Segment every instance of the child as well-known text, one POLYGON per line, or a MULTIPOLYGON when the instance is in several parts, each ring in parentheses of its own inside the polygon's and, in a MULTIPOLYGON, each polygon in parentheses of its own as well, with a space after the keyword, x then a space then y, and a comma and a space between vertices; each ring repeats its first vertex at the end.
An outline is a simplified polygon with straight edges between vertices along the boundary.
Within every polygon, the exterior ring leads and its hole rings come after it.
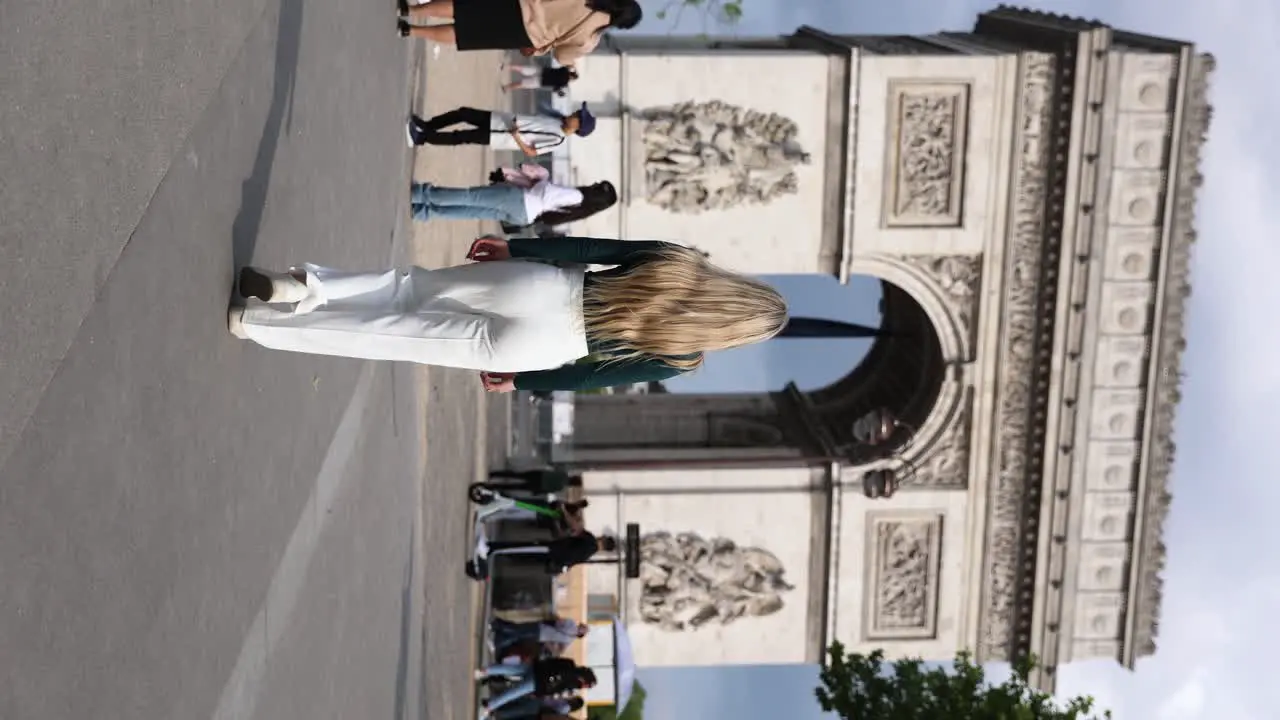
POLYGON ((596 120, 583 102, 580 109, 566 116, 556 114, 524 115, 462 107, 425 120, 412 114, 407 126, 408 137, 411 146, 432 145, 486 145, 498 151, 519 151, 529 158, 550 152, 563 143, 568 135, 587 137, 595 130, 596 120), (469 127, 445 131, 454 125, 464 125, 469 127))
POLYGON ((520 80, 506 84, 503 88, 504 92, 519 89, 535 90, 540 89, 549 89, 562 98, 566 95, 568 83, 579 78, 577 72, 574 68, 566 67, 554 67, 518 66, 512 69, 521 76, 520 80))

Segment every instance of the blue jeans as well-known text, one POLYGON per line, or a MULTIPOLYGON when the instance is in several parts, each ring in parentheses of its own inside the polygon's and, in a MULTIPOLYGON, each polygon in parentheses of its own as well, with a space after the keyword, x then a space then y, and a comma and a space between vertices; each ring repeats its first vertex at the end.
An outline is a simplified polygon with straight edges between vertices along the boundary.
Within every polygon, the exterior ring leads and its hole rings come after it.
POLYGON ((411 209, 415 220, 424 221, 435 219, 474 220, 496 220, 514 225, 524 226, 530 223, 524 203, 524 190, 515 186, 501 183, 492 185, 463 188, 438 187, 427 183, 411 183, 411 209))
POLYGON ((536 718, 541 714, 544 708, 543 701, 533 696, 528 696, 504 705, 493 712, 492 717, 496 720, 523 720, 527 718, 536 718))
POLYGON ((512 646, 523 643, 535 643, 539 641, 542 624, 537 622, 519 623, 513 623, 500 619, 494 619, 491 623, 495 648, 500 652, 512 646))
POLYGON ((501 664, 490 666, 487 670, 487 677, 504 677, 513 681, 509 687, 501 692, 490 697, 486 704, 487 709, 494 711, 504 706, 532 695, 536 688, 531 665, 508 665, 501 664))

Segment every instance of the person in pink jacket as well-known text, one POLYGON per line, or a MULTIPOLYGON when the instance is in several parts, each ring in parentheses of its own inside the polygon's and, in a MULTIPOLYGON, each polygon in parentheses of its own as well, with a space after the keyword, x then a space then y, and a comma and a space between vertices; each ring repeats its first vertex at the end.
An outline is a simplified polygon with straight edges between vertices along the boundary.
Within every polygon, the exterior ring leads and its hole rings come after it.
POLYGON ((548 170, 536 164, 524 164, 517 168, 503 168, 494 172, 491 185, 461 188, 445 187, 415 182, 411 184, 411 210, 415 220, 426 221, 437 219, 468 220, 497 220, 512 226, 522 227, 536 223, 553 226, 580 220, 613 206, 617 201, 617 192, 612 183, 606 181, 579 187, 562 186, 550 181, 548 170))

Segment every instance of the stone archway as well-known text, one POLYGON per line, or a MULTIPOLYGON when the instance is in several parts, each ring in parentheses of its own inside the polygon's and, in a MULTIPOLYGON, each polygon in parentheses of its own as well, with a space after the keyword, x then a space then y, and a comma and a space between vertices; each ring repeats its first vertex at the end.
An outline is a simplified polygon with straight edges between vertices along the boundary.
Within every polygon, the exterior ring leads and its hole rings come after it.
POLYGON ((955 297, 976 294, 976 263, 964 258, 876 257, 856 260, 853 273, 876 276, 882 283, 882 328, 887 334, 877 339, 862 361, 844 377, 823 388, 805 392, 791 384, 778 393, 748 393, 581 396, 576 400, 574 450, 566 462, 586 468, 621 469, 763 466, 815 466, 834 461, 863 468, 895 458, 919 468, 906 483, 936 486, 966 481, 945 471, 955 463, 951 458, 935 467, 932 452, 946 445, 968 414, 964 407, 967 396, 949 369, 971 358, 971 308, 958 306, 955 297), (886 409, 903 424, 885 442, 871 449, 853 442, 852 426, 859 417, 876 408, 886 409))

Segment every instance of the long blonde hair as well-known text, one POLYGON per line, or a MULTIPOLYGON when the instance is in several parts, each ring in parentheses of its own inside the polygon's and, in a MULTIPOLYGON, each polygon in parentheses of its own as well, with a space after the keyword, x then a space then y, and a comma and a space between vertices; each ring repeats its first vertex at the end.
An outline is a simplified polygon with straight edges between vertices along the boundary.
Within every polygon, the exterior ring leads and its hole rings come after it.
POLYGON ((727 349, 767 340, 780 332, 788 320, 787 304, 778 292, 764 282, 716 267, 696 250, 672 244, 654 252, 652 257, 615 275, 604 274, 593 277, 584 294, 583 312, 588 335, 623 360, 654 354, 673 367, 690 370, 702 364, 702 352, 727 349))

